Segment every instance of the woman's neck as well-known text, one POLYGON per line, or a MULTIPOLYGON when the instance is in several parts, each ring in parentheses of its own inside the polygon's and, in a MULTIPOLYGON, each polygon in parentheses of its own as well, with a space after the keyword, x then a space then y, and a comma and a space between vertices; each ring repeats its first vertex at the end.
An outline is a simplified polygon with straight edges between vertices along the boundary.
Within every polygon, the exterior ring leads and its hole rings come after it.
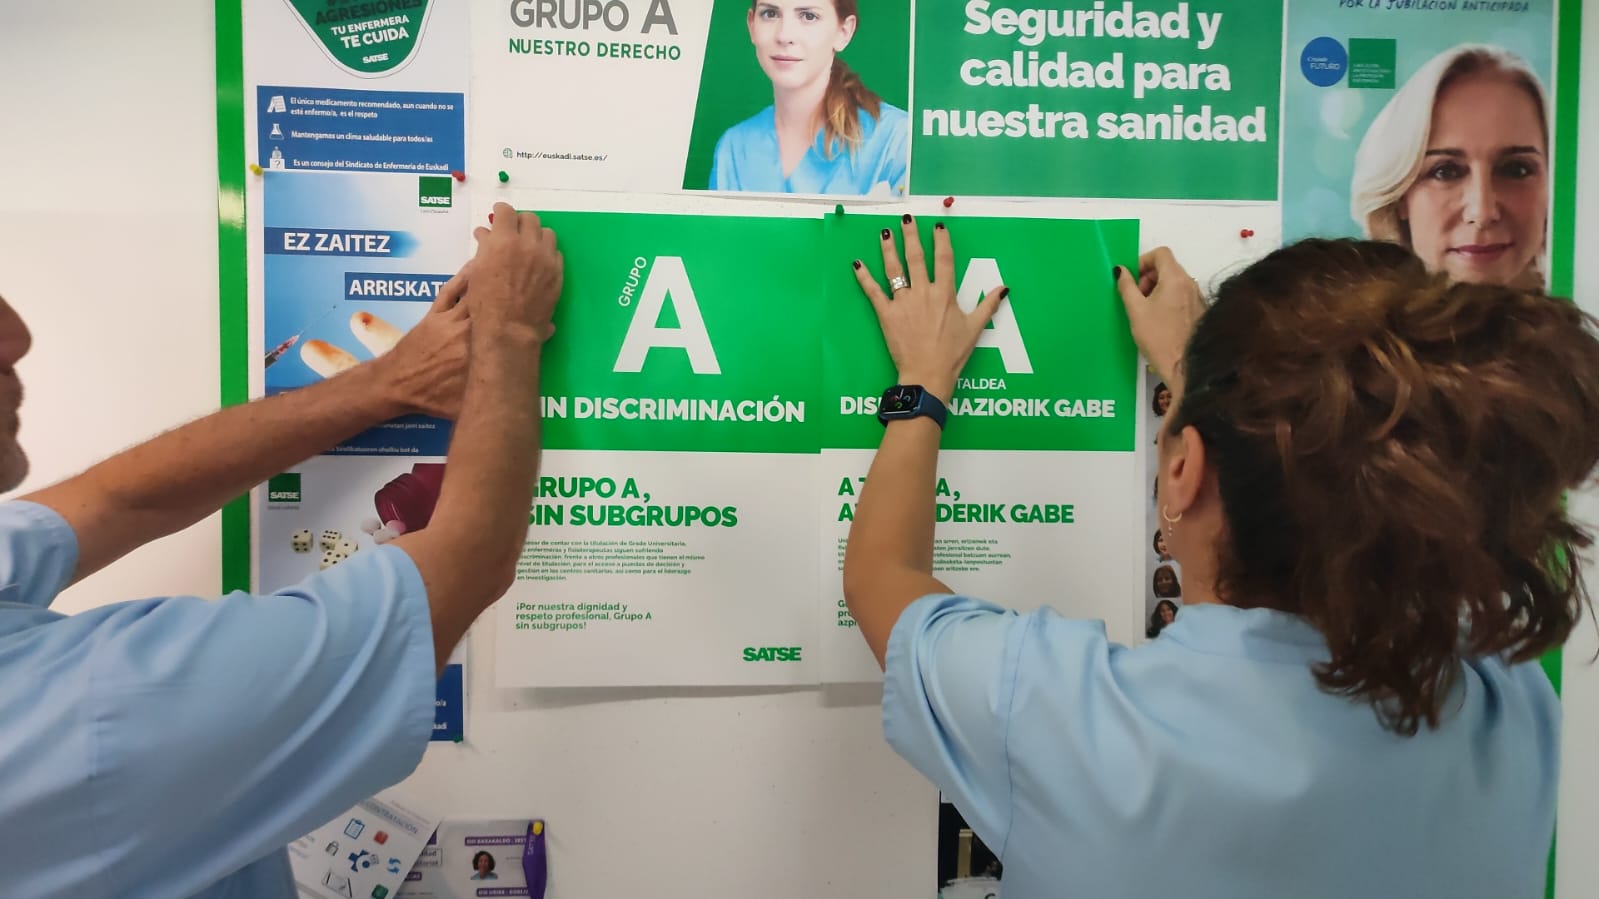
POLYGON ((820 110, 828 84, 828 78, 819 78, 812 83, 790 90, 774 92, 774 110, 775 124, 780 140, 802 140, 807 146, 814 138, 820 117, 820 110))
POLYGON ((1176 553, 1172 554, 1181 570, 1182 601, 1184 605, 1215 604, 1226 604, 1219 597, 1216 587, 1216 566, 1213 558, 1204 560, 1197 559, 1186 560, 1176 553))

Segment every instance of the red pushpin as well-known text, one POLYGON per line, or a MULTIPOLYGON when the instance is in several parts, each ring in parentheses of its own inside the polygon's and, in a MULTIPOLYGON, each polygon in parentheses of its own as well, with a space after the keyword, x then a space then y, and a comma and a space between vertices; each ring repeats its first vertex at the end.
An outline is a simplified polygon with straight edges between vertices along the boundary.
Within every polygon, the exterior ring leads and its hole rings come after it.
POLYGON ((943 207, 947 209, 952 207, 955 200, 953 196, 947 196, 943 201, 943 207))
POLYGON ((462 171, 456 170, 451 173, 452 177, 458 182, 464 183, 466 179, 466 174, 462 171))
POLYGON ((1240 238, 1248 238, 1253 237, 1255 232, 1251 229, 1245 228, 1240 231, 1240 238))
POLYGON ((494 213, 490 212, 488 216, 488 220, 491 225, 494 220, 494 213))

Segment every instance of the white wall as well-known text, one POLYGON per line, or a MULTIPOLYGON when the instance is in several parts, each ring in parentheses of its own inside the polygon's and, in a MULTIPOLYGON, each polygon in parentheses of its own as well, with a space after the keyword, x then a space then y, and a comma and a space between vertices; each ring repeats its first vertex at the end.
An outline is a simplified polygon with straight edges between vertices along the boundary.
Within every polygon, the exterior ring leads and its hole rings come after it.
MULTIPOLYGON (((24 489, 58 479, 158 430, 216 407, 218 401, 215 98, 212 6, 202 0, 179 0, 161 17, 131 4, 110 4, 84 17, 59 4, 0 3, 0 294, 18 308, 34 335, 35 349, 17 368, 26 388, 22 436, 34 469, 24 489)), ((216 593, 220 584, 219 519, 214 517, 181 536, 148 546, 65 593, 57 607, 70 613, 110 600, 176 592, 216 593)))
MULTIPOLYGON (((1599 889, 1599 857, 1591 849, 1599 843, 1599 768, 1593 760, 1599 749, 1599 667, 1594 661, 1599 649, 1599 627, 1592 618, 1580 623, 1564 654, 1563 703, 1565 708, 1561 794, 1557 841, 1556 878, 1558 899, 1593 896, 1599 889)), ((1599 5, 1586 8, 1582 36, 1584 76, 1580 96, 1581 107, 1579 131, 1586 143, 1579 153, 1578 216, 1576 233, 1575 298, 1588 312, 1599 315, 1599 261, 1592 249, 1599 238, 1599 73, 1599 11, 1599 5)), ((1599 483, 1572 497, 1572 513, 1590 523, 1599 523, 1599 483)), ((1584 571, 1592 590, 1599 600, 1599 553, 1589 552, 1584 571)))
MULTIPOLYGON (((173 0, 158 18, 133 5, 103 4, 88 18, 61 4, 0 3, 0 284, 35 332, 36 350, 19 366, 28 390, 23 436, 35 466, 25 490, 74 471, 121 446, 214 407, 218 396, 213 35, 210 0, 173 0)), ((882 746, 875 691, 494 691, 488 651, 474 651, 467 745, 434 747, 417 778, 423 789, 458 815, 550 817, 555 884, 569 896, 663 895, 930 896, 937 794, 882 746)), ((1599 857, 1583 848, 1599 840, 1599 771, 1584 759, 1599 742, 1599 669, 1587 663, 1599 642, 1589 627, 1567 655, 1568 741, 1561 824, 1560 897, 1588 896, 1599 882, 1599 857)), ((68 612, 119 599, 174 592, 215 593, 219 582, 219 528, 216 518, 145 549, 70 590, 56 606, 68 612)), ((1599 235, 1599 177, 1588 177, 1578 235, 1599 235)), ((1599 312, 1599 262, 1579 256, 1578 291, 1599 312)), ((1584 132, 1599 134, 1599 80, 1584 101, 1584 132)), ((1599 16, 1589 16, 1586 54, 1599 72, 1599 16)), ((1599 172, 1599 141, 1590 141, 1584 167, 1599 172)), ((1265 238, 1277 229, 1250 222, 1265 238)), ((1583 498, 1599 512, 1597 494, 1583 498)))

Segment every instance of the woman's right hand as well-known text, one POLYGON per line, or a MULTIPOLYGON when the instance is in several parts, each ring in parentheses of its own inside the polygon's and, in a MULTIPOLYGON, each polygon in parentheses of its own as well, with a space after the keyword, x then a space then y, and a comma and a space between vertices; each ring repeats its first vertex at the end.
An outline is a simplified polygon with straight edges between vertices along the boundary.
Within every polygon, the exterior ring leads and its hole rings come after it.
POLYGON ((1120 266, 1115 269, 1117 287, 1124 302, 1133 337, 1140 351, 1173 393, 1174 399, 1181 393, 1182 377, 1178 370, 1187 342, 1205 308, 1199 285, 1181 266, 1167 247, 1159 247, 1140 257, 1138 277, 1120 266))

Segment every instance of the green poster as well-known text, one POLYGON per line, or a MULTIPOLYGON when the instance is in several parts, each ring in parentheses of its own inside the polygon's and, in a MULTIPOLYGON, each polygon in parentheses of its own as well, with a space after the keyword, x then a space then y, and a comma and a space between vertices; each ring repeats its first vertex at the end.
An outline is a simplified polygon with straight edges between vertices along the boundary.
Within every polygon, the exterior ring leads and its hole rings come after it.
POLYGON ((551 449, 814 453, 819 449, 815 402, 819 293, 812 249, 820 244, 820 223, 813 219, 553 212, 540 216, 558 234, 565 264, 564 289, 543 364, 544 445, 551 449))
POLYGON ((1230 0, 1113 2, 1078 0, 1049 8, 1031 8, 1006 0, 920 5, 915 22, 915 110, 912 121, 912 193, 942 195, 1254 200, 1275 200, 1278 193, 1278 122, 1283 12, 1281 2, 1230 0))
MULTIPOLYGON (((957 278, 957 301, 970 310, 987 291, 1004 284, 1011 291, 974 351, 957 385, 942 445, 947 449, 1096 451, 1131 452, 1135 446, 1137 355, 1112 277, 1113 265, 1137 265, 1137 221, 962 218, 950 223, 957 278)), ((838 449, 871 449, 880 443, 883 428, 875 416, 877 398, 897 377, 873 310, 856 281, 850 261, 859 257, 883 285, 880 231, 886 227, 900 235, 898 218, 851 215, 829 217, 825 229, 826 332, 824 341, 823 447, 838 449)), ((920 229, 931 260, 932 220, 924 220, 920 229)))
POLYGON ((361 76, 381 75, 393 71, 408 62, 417 48, 430 10, 430 0, 285 0, 332 60, 350 73, 361 76))
MULTIPOLYGON (((909 60, 910 0, 881 0, 868 4, 834 4, 835 15, 853 14, 854 22, 844 50, 832 53, 833 41, 841 40, 835 33, 821 34, 822 21, 813 25, 802 16, 774 37, 781 46, 763 48, 797 60, 780 68, 761 58, 763 45, 756 41, 760 31, 752 28, 758 5, 750 0, 717 0, 713 7, 682 185, 685 190, 704 190, 712 187, 711 175, 716 144, 730 129, 774 106, 777 94, 796 88, 791 82, 804 75, 807 63, 827 64, 824 57, 832 57, 826 76, 831 83, 859 85, 860 96, 875 97, 882 104, 901 112, 909 109, 909 60)), ((837 186, 817 192, 835 194, 862 193, 837 186)))

